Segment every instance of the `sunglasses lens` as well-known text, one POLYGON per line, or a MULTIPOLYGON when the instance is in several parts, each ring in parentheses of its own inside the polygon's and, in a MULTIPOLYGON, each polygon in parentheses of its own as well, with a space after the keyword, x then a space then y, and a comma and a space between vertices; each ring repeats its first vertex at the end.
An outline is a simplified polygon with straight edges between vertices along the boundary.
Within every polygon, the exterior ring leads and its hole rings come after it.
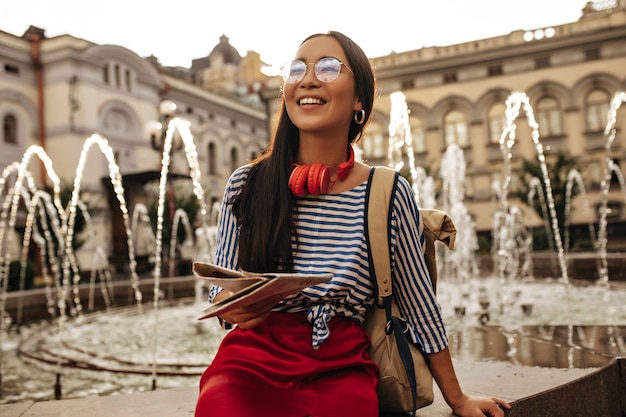
POLYGON ((293 60, 286 63, 282 68, 282 74, 283 78, 286 83, 291 84, 298 82, 303 79, 306 72, 306 64, 300 60, 293 60))
MULTIPOLYGON (((341 71, 341 67, 342 63, 337 59, 332 57, 328 57, 319 60, 315 65, 315 74, 318 80, 325 82, 331 82, 338 78, 341 71)), ((284 81, 288 84, 293 84, 301 81, 305 76, 307 68, 307 64, 300 60, 293 60, 286 63, 281 69, 284 81)))
POLYGON ((316 76, 320 81, 325 82, 331 82, 335 80, 339 75, 341 71, 341 65, 340 61, 335 58, 324 58, 315 63, 315 72, 316 76))

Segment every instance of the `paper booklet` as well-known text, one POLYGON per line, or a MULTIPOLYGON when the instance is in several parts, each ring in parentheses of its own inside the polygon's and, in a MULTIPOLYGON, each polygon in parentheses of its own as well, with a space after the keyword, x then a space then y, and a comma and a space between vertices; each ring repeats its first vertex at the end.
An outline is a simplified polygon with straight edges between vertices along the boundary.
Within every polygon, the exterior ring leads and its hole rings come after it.
POLYGON ((202 311, 203 315, 198 319, 200 320, 216 316, 241 307, 275 296, 285 297, 298 292, 307 287, 327 282, 334 276, 330 273, 322 274, 274 273, 265 273, 261 274, 246 272, 242 272, 220 267, 211 263, 193 262, 193 271, 196 276, 213 284, 233 292, 231 296, 205 307, 202 311))

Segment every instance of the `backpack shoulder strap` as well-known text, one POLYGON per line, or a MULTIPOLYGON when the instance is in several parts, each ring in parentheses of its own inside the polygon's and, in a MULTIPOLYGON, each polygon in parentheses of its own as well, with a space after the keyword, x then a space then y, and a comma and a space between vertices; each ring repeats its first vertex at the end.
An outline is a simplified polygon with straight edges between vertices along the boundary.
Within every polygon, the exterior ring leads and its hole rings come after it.
POLYGON ((378 305, 382 307, 384 298, 392 294, 390 239, 389 227, 391 218, 391 205, 398 179, 398 172, 389 167, 379 166, 371 169, 366 192, 365 225, 365 231, 370 262, 370 273, 377 283, 375 292, 378 305))
MULTIPOLYGON (((370 272, 377 282, 376 297, 378 305, 382 307, 384 298, 392 294, 390 239, 389 231, 391 216, 390 208, 397 184, 399 173, 391 168, 383 166, 378 166, 371 169, 367 187, 366 198, 365 229, 370 262, 370 272)), ((419 208, 424 225, 425 233, 425 259, 433 287, 436 291, 437 277, 438 279, 435 242, 440 241, 450 249, 454 249, 456 234, 456 228, 452 220, 446 212, 440 210, 419 208)))

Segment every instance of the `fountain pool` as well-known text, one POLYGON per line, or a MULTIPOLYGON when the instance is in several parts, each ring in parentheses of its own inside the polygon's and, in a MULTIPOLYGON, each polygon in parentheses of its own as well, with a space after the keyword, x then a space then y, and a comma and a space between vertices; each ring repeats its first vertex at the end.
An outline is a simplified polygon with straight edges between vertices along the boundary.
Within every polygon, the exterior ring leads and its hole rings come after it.
MULTIPOLYGON (((113 311, 85 314, 66 323, 63 335, 49 321, 22 326, 3 340, 3 380, 1 404, 28 401, 54 400, 57 371, 61 374, 62 397, 69 398, 147 391, 152 389, 152 362, 155 327, 157 334, 157 388, 196 386, 202 372, 212 359, 224 333, 215 319, 197 321, 203 303, 191 298, 163 303, 160 309, 153 309, 148 302, 141 311, 135 306, 117 308, 113 311)), ((614 358, 626 353, 626 287, 611 283, 611 289, 581 282, 566 286, 560 281, 539 280, 520 283, 509 289, 515 295, 503 313, 495 302, 488 310, 490 317, 488 325, 481 325, 480 318, 485 312, 478 302, 479 287, 498 288, 491 278, 477 280, 464 299, 465 315, 460 316, 453 306, 458 304, 459 288, 442 280, 438 292, 450 334, 450 350, 455 359, 500 362, 554 368, 593 368, 605 366, 614 358), (565 292, 569 292, 570 304, 566 304, 565 292)), ((495 299, 500 295, 495 292, 489 295, 495 299)))

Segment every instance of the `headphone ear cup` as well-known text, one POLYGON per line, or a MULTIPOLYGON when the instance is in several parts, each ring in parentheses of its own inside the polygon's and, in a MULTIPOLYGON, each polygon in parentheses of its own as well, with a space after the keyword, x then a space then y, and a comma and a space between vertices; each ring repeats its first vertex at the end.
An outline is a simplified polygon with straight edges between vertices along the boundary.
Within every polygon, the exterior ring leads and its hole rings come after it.
POLYGON ((330 177, 328 168, 323 165, 324 164, 316 163, 311 166, 308 177, 307 187, 310 194, 315 195, 325 194, 328 190, 329 183, 330 177))
POLYGON ((331 171, 327 166, 323 166, 319 176, 319 185, 320 193, 323 194, 327 194, 329 190, 330 187, 331 171))
POLYGON ((306 189, 307 181, 310 169, 310 165, 299 165, 294 168, 291 174, 289 180, 289 186, 293 194, 299 197, 304 197, 307 191, 306 189))

